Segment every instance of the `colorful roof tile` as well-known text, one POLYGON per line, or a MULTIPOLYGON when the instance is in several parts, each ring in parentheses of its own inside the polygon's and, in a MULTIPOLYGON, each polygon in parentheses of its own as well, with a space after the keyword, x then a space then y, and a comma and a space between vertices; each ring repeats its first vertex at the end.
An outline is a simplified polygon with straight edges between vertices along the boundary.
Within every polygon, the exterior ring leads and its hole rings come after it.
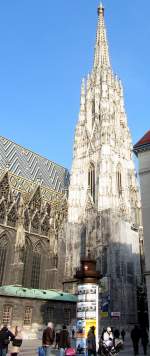
POLYGON ((4 169, 8 168, 10 172, 20 177, 22 177, 33 182, 36 182, 40 181, 41 185, 62 193, 68 188, 69 180, 69 173, 67 169, 25 148, 1 136, 0 137, 0 169, 4 169))

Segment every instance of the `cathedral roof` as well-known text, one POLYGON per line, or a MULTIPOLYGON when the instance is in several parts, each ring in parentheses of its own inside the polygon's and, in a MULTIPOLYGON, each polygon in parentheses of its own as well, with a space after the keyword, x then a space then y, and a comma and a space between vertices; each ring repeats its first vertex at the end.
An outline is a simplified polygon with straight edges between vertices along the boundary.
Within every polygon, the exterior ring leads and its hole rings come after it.
POLYGON ((148 131, 147 131, 145 135, 134 145, 133 149, 135 153, 135 154, 139 154, 137 153, 142 150, 146 150, 149 149, 150 151, 150 130, 148 131))
POLYGON ((1 136, 0 137, 0 172, 7 168, 10 172, 16 176, 21 177, 29 181, 40 183, 41 185, 56 191, 62 193, 68 188, 69 180, 69 173, 67 169, 29 150, 1 136))

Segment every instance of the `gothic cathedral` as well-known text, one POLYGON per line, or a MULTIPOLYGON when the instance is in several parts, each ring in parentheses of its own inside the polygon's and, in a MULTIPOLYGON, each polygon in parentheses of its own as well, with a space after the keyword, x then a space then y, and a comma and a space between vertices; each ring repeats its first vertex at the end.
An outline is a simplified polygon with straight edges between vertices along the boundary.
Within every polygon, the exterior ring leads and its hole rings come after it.
POLYGON ((76 126, 74 141, 73 159, 68 200, 68 212, 66 266, 66 275, 68 279, 74 276, 75 270, 80 264, 80 259, 89 254, 97 260, 97 267, 101 272, 103 277, 108 277, 108 288, 109 308, 110 312, 121 312, 121 323, 124 324, 136 322, 136 289, 137 281, 140 276, 140 261, 139 240, 142 229, 141 224, 140 198, 132 155, 132 143, 125 110, 122 83, 113 72, 110 62, 109 52, 104 19, 104 9, 101 4, 98 8, 98 22, 93 67, 90 74, 82 81, 79 119, 76 126))

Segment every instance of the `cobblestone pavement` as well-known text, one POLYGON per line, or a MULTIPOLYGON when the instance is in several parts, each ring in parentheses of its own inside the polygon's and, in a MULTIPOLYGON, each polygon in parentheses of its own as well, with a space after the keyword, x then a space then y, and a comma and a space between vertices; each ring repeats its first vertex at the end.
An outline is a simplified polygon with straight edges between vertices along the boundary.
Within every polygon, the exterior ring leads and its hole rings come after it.
MULTIPOLYGON (((41 341, 39 340, 27 340, 23 342, 23 344, 22 349, 19 355, 20 356, 36 356, 38 355, 37 350, 39 348, 37 347, 41 345, 41 341)), ((120 352, 119 356, 134 356, 132 346, 130 340, 128 341, 126 341, 124 345, 124 349, 120 352)), ((57 350, 53 350, 51 356, 59 356, 59 352, 57 350)), ((142 347, 140 345, 139 356, 145 355, 143 353, 142 347)), ((148 347, 148 349, 147 356, 150 356, 150 347, 148 347)))

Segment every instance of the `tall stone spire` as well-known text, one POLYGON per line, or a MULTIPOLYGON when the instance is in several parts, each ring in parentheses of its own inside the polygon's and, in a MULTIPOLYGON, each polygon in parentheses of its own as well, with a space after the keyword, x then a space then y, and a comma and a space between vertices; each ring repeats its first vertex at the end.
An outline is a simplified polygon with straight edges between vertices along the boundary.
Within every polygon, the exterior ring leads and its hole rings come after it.
POLYGON ((98 22, 96 38, 95 54, 94 59, 94 68, 97 67, 105 66, 109 67, 110 65, 109 53, 107 40, 105 24, 104 17, 104 8, 102 4, 101 2, 98 8, 98 22))
POLYGON ((97 267, 101 272, 103 276, 109 276, 111 285, 110 296, 112 310, 119 310, 121 315, 120 322, 124 325, 136 319, 136 297, 135 293, 137 277, 140 273, 139 246, 139 228, 141 221, 140 199, 132 156, 131 134, 128 127, 124 103, 123 90, 121 82, 111 69, 104 20, 104 9, 101 4, 98 8, 98 23, 94 63, 94 67, 81 86, 81 95, 79 119, 76 126, 74 144, 73 159, 68 200, 68 220, 66 230, 66 276, 73 276, 76 268, 80 266, 80 258, 87 255, 88 250, 97 261, 97 267), (122 296, 124 296, 124 302, 122 305, 122 296))

